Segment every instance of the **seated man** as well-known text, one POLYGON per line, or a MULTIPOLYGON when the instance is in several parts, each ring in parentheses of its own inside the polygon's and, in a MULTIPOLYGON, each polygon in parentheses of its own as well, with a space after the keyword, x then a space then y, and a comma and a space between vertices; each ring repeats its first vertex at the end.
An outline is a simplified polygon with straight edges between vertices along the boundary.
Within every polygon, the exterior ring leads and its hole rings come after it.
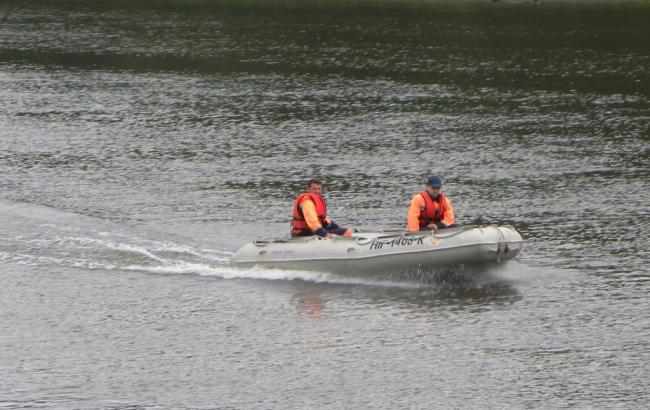
POLYGON ((328 237, 332 234, 341 235, 347 237, 352 237, 352 230, 340 227, 327 217, 327 208, 325 199, 321 196, 321 189, 322 185, 320 181, 313 179, 307 183, 307 192, 300 194, 294 202, 292 212, 291 235, 294 237, 316 235, 323 237, 328 237))
POLYGON ((441 228, 446 228, 455 224, 455 219, 453 207, 449 199, 441 192, 442 182, 440 178, 436 176, 432 176, 427 180, 424 191, 415 195, 412 199, 408 212, 407 225, 408 232, 415 232, 423 230, 432 230, 436 231, 441 228))

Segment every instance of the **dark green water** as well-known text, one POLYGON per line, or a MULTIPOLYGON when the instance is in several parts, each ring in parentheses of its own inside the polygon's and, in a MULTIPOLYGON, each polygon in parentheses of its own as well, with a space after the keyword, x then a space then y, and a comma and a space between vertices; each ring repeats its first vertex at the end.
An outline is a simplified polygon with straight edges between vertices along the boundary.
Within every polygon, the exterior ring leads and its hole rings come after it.
POLYGON ((92 6, 75 2, 9 3, 0 10, 0 345, 0 408, 212 408, 220 409, 299 408, 646 408, 648 403, 649 317, 650 42, 650 12, 643 7, 485 7, 461 8, 323 7, 307 8, 192 6, 158 2, 92 6), (410 197, 429 173, 441 174, 462 224, 482 215, 492 221, 514 224, 529 241, 520 259, 482 273, 473 282, 427 283, 302 272, 233 269, 229 257, 244 241, 287 234, 291 199, 312 175, 326 180, 332 215, 344 225, 391 229, 403 225, 410 197))

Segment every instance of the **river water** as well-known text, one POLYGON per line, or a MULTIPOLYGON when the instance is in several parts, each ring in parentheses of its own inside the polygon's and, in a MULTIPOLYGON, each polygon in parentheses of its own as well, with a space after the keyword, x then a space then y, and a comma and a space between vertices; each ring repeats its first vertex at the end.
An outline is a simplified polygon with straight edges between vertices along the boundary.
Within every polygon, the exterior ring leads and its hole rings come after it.
POLYGON ((650 403, 650 269, 650 69, 650 10, 642 9, 496 7, 476 10, 272 9, 165 8, 13 5, 0 14, 0 115, 0 408, 125 409, 217 409, 646 408, 650 403), (429 173, 440 174, 462 224, 477 218, 516 226, 528 241, 519 259, 478 273, 474 281, 429 283, 420 281, 229 267, 231 253, 248 240, 287 235, 291 200, 312 175, 326 181, 332 217, 346 226, 380 229, 402 227, 410 197, 429 173))

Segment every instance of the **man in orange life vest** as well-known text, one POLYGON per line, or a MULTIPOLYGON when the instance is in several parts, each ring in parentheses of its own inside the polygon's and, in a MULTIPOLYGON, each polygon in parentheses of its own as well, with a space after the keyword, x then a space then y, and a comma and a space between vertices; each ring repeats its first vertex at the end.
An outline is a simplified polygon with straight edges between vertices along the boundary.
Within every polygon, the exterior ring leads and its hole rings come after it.
POLYGON ((322 185, 320 181, 313 179, 307 183, 307 192, 300 194, 294 202, 292 211, 291 236, 304 236, 317 235, 321 237, 328 237, 332 234, 341 235, 347 237, 352 237, 352 230, 341 227, 328 218, 326 202, 321 193, 322 185))
POLYGON ((427 179, 424 191, 413 196, 408 212, 407 223, 407 229, 410 233, 428 229, 436 231, 439 229, 449 227, 455 224, 454 210, 450 201, 442 191, 441 193, 442 181, 438 176, 432 176, 427 179))

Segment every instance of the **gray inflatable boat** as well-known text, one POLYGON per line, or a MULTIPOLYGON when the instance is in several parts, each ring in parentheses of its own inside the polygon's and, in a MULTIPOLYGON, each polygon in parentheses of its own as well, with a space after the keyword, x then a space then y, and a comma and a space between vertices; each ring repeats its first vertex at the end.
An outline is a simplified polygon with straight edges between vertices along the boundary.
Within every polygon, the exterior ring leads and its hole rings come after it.
POLYGON ((352 238, 336 237, 325 239, 315 236, 294 238, 285 240, 257 241, 245 244, 236 252, 231 261, 233 265, 243 267, 258 265, 271 268, 348 273, 405 272, 424 270, 452 265, 476 264, 505 261, 513 258, 521 251, 524 241, 521 235, 511 226, 486 225, 488 226, 466 226, 441 230, 437 233, 427 232, 409 233, 401 232, 355 232, 352 238))

